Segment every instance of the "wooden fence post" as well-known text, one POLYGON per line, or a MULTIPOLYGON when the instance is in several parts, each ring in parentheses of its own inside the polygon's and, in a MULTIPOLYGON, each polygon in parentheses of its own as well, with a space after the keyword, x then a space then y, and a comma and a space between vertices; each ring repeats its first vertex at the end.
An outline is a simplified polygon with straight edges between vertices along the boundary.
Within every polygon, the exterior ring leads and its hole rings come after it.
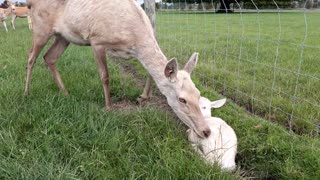
POLYGON ((155 0, 144 0, 144 5, 145 11, 150 20, 151 23, 154 31, 154 35, 156 36, 156 20, 155 5, 155 0))
MULTIPOLYGON (((151 23, 153 28, 154 35, 156 38, 156 26, 155 19, 156 21, 155 6, 155 0, 144 0, 144 5, 145 11, 150 20, 151 23)), ((151 75, 149 74, 145 85, 144 90, 142 94, 143 95, 148 97, 146 98, 149 98, 151 93, 151 89, 152 79, 151 75)), ((141 103, 145 100, 144 97, 140 96, 143 98, 138 98, 138 101, 141 103)))

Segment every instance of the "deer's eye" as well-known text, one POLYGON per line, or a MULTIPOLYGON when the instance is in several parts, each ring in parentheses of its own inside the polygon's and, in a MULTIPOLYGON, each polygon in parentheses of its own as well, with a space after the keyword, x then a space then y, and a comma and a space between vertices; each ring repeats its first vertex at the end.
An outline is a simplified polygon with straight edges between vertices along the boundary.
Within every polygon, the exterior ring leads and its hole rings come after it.
POLYGON ((202 107, 202 109, 206 109, 206 107, 202 107))
POLYGON ((179 102, 183 103, 184 104, 188 103, 187 102, 184 98, 179 98, 179 102))

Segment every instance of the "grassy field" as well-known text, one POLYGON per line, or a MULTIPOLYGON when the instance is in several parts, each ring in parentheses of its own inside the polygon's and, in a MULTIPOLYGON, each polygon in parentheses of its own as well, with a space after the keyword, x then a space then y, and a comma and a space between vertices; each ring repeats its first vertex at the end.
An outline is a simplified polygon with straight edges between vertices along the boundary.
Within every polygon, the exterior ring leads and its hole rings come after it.
POLYGON ((194 78, 199 83, 228 97, 251 112, 259 115, 264 118, 287 127, 291 127, 294 132, 313 137, 317 135, 317 126, 320 122, 320 65, 319 61, 320 53, 320 36, 319 27, 320 11, 302 13, 297 11, 282 13, 258 13, 208 14, 178 11, 174 12, 164 12, 158 13, 157 29, 160 45, 168 57, 177 57, 180 63, 184 63, 193 51, 199 51, 200 59, 194 78))
MULTIPOLYGON (((281 126, 247 114, 246 110, 229 101, 225 107, 215 111, 216 115, 224 119, 234 128, 239 139, 237 162, 238 170, 233 173, 222 172, 218 167, 212 167, 207 165, 193 152, 186 139, 185 129, 170 112, 153 105, 141 107, 134 105, 135 99, 142 91, 130 74, 123 74, 118 64, 108 61, 111 74, 111 88, 113 100, 117 104, 129 101, 128 105, 108 113, 104 111, 104 102, 103 91, 93 58, 89 47, 70 46, 59 61, 58 66, 66 86, 70 93, 67 97, 63 96, 55 85, 53 79, 40 58, 35 65, 31 87, 31 94, 27 97, 23 96, 27 51, 31 44, 31 33, 27 29, 26 19, 19 19, 16 26, 17 30, 6 33, 0 28, 0 179, 239 179, 243 178, 280 179, 294 179, 298 178, 315 179, 320 175, 320 144, 318 140, 297 135, 287 131, 281 126)), ((200 63, 195 74, 195 80, 203 94, 211 99, 222 98, 213 88, 213 84, 203 84, 203 80, 199 74, 206 64, 200 63)), ((175 51, 169 52, 171 41, 160 38, 164 49, 171 57, 175 51)), ((180 60, 189 56, 194 49, 183 49, 185 53, 182 58, 182 51, 177 54, 180 60)), ((143 74, 141 67, 133 66, 139 73, 143 74)), ((201 56, 201 61, 208 61, 205 56, 201 56)))

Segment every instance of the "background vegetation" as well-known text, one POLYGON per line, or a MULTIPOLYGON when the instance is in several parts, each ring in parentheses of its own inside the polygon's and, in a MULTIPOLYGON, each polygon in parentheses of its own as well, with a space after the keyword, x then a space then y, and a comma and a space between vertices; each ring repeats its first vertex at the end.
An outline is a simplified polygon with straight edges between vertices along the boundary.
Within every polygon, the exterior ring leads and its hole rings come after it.
POLYGON ((319 12, 305 12, 300 11, 281 13, 249 13, 217 14, 194 12, 165 12, 158 13, 157 29, 160 45, 168 57, 177 57, 181 64, 185 62, 193 51, 198 51, 200 55, 199 65, 194 74, 194 79, 200 84, 213 89, 233 100, 238 104, 244 107, 250 112, 292 129, 295 133, 316 137, 317 133, 317 127, 320 122, 320 93, 318 89, 320 88, 319 51, 320 34, 318 30, 320 14, 319 12))
MULTIPOLYGON (((229 99, 225 107, 215 111, 215 115, 224 119, 234 128, 239 139, 238 155, 237 159, 238 169, 235 173, 222 172, 219 168, 206 165, 191 149, 186 139, 185 128, 171 112, 153 105, 147 105, 141 108, 133 103, 142 90, 135 81, 136 76, 123 72, 123 68, 113 61, 108 61, 111 74, 111 90, 114 103, 123 105, 111 112, 104 112, 104 102, 103 91, 90 48, 86 47, 70 46, 57 64, 70 95, 65 97, 60 93, 54 83, 53 79, 40 58, 35 65, 31 87, 31 95, 27 97, 23 96, 27 51, 31 44, 31 32, 27 30, 27 23, 25 19, 18 19, 15 32, 11 30, 6 34, 2 27, 0 31, 0 168, 0 179, 148 179, 228 179, 251 178, 294 179, 299 178, 316 179, 320 173, 320 144, 318 140, 297 135, 280 126, 248 114, 244 108, 239 107, 229 99)), ((205 46, 194 38, 187 41, 172 41, 171 37, 189 37, 183 31, 177 32, 171 32, 171 26, 163 24, 159 33, 159 39, 162 47, 169 56, 178 56, 181 64, 194 50, 201 50, 205 46), (178 45, 183 42, 185 46, 178 45), (164 34, 170 34, 169 38, 164 34), (167 31, 172 33, 163 33, 167 31)), ((211 60, 200 51, 200 63, 193 77, 203 95, 212 99, 222 98, 214 89, 214 85, 202 78, 201 74, 212 72, 203 70, 211 60)), ((139 74, 143 75, 144 71, 134 59, 129 64, 139 74)), ((216 68, 215 79, 223 74, 216 68)), ((160 15, 162 21, 173 16, 160 15)), ((191 30, 194 26, 190 26, 186 31, 191 30)), ((182 19, 182 14, 176 16, 182 19)))

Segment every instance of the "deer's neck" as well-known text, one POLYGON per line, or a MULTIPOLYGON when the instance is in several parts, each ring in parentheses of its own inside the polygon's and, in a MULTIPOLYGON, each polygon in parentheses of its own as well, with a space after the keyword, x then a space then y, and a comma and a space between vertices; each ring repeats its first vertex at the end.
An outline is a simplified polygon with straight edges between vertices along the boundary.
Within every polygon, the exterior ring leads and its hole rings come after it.
POLYGON ((166 86, 169 81, 168 80, 165 76, 164 71, 167 63, 167 59, 159 47, 156 41, 154 40, 153 44, 147 43, 143 43, 138 49, 137 55, 137 59, 141 62, 144 67, 149 73, 152 77, 156 83, 162 94, 166 95, 166 86))

